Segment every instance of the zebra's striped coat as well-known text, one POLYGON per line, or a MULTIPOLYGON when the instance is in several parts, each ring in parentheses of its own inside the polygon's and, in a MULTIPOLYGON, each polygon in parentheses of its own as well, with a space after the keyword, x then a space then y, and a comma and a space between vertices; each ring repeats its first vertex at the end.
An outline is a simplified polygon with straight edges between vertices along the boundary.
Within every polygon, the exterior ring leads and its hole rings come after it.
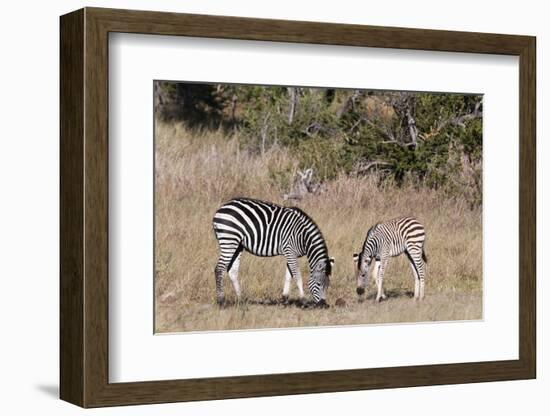
POLYGON ((401 217, 374 225, 368 231, 361 252, 354 255, 354 260, 357 264, 357 293, 360 297, 364 294, 368 279, 369 266, 375 259, 375 268, 374 272, 377 289, 376 301, 379 301, 386 298, 383 287, 384 272, 389 258, 406 252, 415 281, 415 288, 414 295, 415 299, 424 299, 424 291, 427 259, 424 250, 424 244, 426 236, 425 230, 421 223, 413 217, 401 217))
POLYGON ((301 301, 304 297, 302 282, 297 259, 307 255, 310 268, 309 289, 316 304, 324 304, 331 272, 331 262, 323 235, 313 220, 299 208, 281 206, 267 202, 246 198, 236 198, 222 205, 215 214, 213 220, 213 227, 219 246, 220 254, 215 270, 217 300, 221 304, 224 299, 222 282, 224 271, 228 272, 237 296, 241 294, 238 278, 238 270, 243 249, 260 257, 284 256, 287 262, 287 267, 282 298, 288 299, 291 278, 296 281, 301 301))

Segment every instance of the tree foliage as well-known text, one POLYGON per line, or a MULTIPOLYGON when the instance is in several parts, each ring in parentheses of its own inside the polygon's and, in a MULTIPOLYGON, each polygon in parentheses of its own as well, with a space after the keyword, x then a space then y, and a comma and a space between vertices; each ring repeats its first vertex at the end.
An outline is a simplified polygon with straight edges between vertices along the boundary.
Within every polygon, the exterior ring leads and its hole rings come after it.
POLYGON ((354 175, 378 174, 382 181, 389 180, 398 185, 410 181, 439 189, 448 194, 466 199, 474 206, 481 204, 482 118, 482 95, 378 91, 293 87, 157 82, 155 86, 155 107, 158 118, 182 121, 192 128, 207 129, 224 129, 230 132, 239 132, 248 150, 261 153, 274 146, 283 146, 291 149, 303 169, 312 168, 320 182, 330 180, 341 174, 354 175))

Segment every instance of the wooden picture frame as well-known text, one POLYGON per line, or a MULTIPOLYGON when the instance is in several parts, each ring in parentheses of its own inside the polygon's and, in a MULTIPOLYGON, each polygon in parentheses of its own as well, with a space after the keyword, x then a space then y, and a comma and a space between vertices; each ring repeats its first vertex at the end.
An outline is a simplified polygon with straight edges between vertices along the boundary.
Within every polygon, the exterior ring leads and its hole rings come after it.
POLYGON ((60 22, 61 105, 60 204, 60 395, 62 399, 83 407, 91 407, 327 392, 536 378, 536 373, 536 175, 535 113, 536 109, 535 82, 536 44, 535 37, 507 35, 257 19, 93 8, 86 8, 62 16, 60 22), (509 55, 519 56, 520 182, 519 191, 519 360, 514 360, 297 373, 122 383, 110 383, 108 377, 108 101, 108 36, 110 32, 305 43, 509 55))

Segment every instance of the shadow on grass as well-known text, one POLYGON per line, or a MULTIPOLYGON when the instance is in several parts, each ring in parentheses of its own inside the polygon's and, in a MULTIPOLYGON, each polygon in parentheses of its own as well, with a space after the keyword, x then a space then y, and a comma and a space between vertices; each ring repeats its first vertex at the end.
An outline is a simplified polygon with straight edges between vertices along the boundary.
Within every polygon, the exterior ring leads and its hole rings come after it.
POLYGON ((302 309, 317 309, 329 307, 326 304, 321 306, 310 300, 290 299, 281 299, 283 298, 276 299, 272 298, 260 299, 241 299, 240 301, 234 300, 226 300, 218 306, 221 308, 234 307, 245 307, 248 305, 273 306, 284 307, 294 307, 302 309))
MULTIPOLYGON (((387 298, 385 300, 391 299, 402 298, 404 297, 409 298, 413 298, 414 296, 414 292, 409 290, 399 289, 392 289, 388 290, 384 290, 387 298)), ((372 293, 367 296, 366 295, 366 300, 375 300, 376 296, 376 291, 372 291, 374 292, 372 293)))
MULTIPOLYGON (((252 298, 244 298, 238 301, 235 299, 227 299, 222 303, 218 305, 221 309, 235 307, 245 308, 250 305, 285 307, 295 307, 301 309, 321 309, 330 307, 328 304, 320 305, 311 300, 301 300, 297 298, 293 299, 273 298, 254 299, 252 298)), ((414 292, 409 290, 401 289, 391 289, 385 291, 387 298, 383 301, 402 298, 414 298, 414 292)), ((376 297, 376 291, 374 291, 358 302, 361 303, 368 301, 374 301, 376 297)), ((334 305, 338 307, 343 307, 348 304, 344 301, 340 306, 338 302, 334 305)), ((355 303, 350 298, 349 305, 355 303)), ((340 297, 337 301, 343 300, 340 297)))

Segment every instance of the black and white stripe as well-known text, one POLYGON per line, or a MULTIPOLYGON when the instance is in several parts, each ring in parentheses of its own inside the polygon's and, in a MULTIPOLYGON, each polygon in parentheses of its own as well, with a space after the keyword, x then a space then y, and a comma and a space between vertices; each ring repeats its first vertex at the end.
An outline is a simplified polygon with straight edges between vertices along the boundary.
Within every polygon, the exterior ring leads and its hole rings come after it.
POLYGON ((386 298, 383 288, 384 272, 389 258, 405 253, 409 260, 415 281, 415 288, 414 295, 415 299, 422 299, 424 295, 424 290, 427 259, 424 250, 424 244, 426 236, 425 229, 419 221, 412 217, 401 217, 386 222, 378 223, 369 229, 360 254, 354 254, 354 260, 357 264, 357 292, 359 296, 363 296, 368 280, 369 267, 375 259, 375 279, 377 286, 377 292, 376 301, 386 298))
POLYGON ((331 272, 331 262, 325 241, 321 232, 313 220, 299 208, 279 206, 271 203, 247 198, 236 198, 226 203, 218 209, 213 218, 213 227, 218 241, 220 254, 215 270, 217 300, 220 304, 224 299, 222 282, 224 271, 228 272, 237 296, 241 294, 238 278, 238 271, 242 251, 245 250, 255 255, 264 257, 281 255, 285 257, 287 264, 283 293, 283 298, 288 299, 291 278, 295 280, 299 291, 300 301, 304 298, 303 286, 297 260, 300 256, 307 256, 310 268, 309 289, 314 301, 319 304, 325 304, 325 298, 331 272))

